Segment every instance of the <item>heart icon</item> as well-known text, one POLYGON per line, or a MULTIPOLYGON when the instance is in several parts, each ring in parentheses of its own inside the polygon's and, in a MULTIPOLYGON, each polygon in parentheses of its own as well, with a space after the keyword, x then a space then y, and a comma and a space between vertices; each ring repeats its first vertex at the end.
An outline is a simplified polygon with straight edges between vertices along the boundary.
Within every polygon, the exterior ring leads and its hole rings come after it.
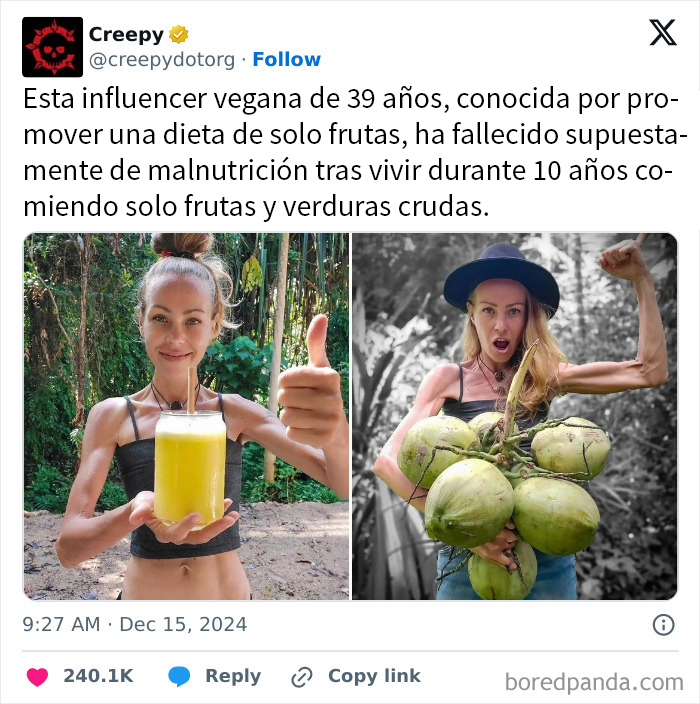
POLYGON ((31 668, 26 673, 28 679, 34 686, 38 687, 46 681, 48 677, 48 671, 44 668, 37 669, 31 668))

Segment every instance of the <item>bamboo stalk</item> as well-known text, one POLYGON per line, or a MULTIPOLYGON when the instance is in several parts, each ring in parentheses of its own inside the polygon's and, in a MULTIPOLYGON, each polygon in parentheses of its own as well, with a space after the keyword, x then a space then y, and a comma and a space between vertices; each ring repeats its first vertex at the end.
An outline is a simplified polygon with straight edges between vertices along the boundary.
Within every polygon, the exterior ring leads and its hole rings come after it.
MULTIPOLYGON (((279 408, 277 400, 284 333, 284 325, 287 273, 287 263, 289 255, 289 243, 290 237, 289 233, 282 233, 280 237, 280 242, 278 258, 277 285, 275 304, 275 313, 273 335, 273 354, 270 372, 270 384, 268 398, 268 409, 274 416, 278 415, 279 408)), ((267 483, 274 483, 275 473, 275 455, 266 449, 264 457, 264 478, 267 483)))

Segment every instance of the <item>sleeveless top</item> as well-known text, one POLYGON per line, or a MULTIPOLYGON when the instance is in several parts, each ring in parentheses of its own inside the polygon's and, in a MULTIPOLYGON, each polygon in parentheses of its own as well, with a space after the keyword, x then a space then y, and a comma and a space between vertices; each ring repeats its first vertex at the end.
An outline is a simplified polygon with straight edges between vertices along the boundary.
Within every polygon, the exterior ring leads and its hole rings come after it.
MULTIPOLYGON (((496 410, 497 400, 480 400, 463 402, 463 367, 459 364, 459 399, 446 399, 442 407, 443 414, 468 422, 478 415, 482 413, 496 410)), ((543 402, 537 409, 533 417, 526 416, 515 420, 517 425, 520 430, 529 428, 547 419, 549 409, 548 404, 543 402)), ((532 439, 528 438, 521 441, 518 446, 529 451, 532 439)))
MULTIPOLYGON (((151 529, 145 525, 139 527, 132 532, 130 552, 135 556, 148 559, 166 559, 199 557, 218 554, 238 549, 240 545, 239 527, 237 523, 202 545, 160 543, 151 529)), ((131 399, 125 396, 135 434, 135 441, 116 447, 115 456, 127 496, 131 500, 141 491, 154 491, 155 457, 155 438, 140 439, 131 399)), ((232 499, 233 503, 227 512, 233 510, 238 511, 240 506, 242 459, 242 444, 226 438, 225 484, 225 497, 232 499)), ((219 404, 223 419, 224 413, 222 394, 218 393, 219 404)))

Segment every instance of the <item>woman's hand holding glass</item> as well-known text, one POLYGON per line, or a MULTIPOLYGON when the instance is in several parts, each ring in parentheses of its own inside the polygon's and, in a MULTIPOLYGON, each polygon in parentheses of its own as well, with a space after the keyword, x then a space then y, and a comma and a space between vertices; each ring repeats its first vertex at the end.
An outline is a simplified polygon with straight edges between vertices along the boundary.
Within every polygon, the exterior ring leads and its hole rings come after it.
MULTIPOLYGON (((232 511, 221 518, 200 529, 194 530, 202 519, 199 513, 190 513, 177 523, 168 525, 156 517, 153 510, 154 504, 154 493, 149 491, 142 491, 134 497, 131 503, 130 524, 136 528, 142 525, 148 526, 154 533, 158 541, 163 543, 186 544, 202 544, 207 542, 235 524, 241 516, 236 512, 232 511)), ((233 502, 227 498, 224 502, 224 512, 228 509, 233 502)))

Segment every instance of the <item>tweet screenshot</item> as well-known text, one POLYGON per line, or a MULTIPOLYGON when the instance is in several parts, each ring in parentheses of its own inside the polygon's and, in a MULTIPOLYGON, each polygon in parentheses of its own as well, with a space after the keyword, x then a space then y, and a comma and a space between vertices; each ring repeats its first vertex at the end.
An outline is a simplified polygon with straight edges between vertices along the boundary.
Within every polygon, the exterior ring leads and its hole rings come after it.
POLYGON ((700 504, 697 440, 700 423, 700 146, 700 8, 696 0, 332 0, 0 1, 0 704, 345 703, 699 704, 700 568, 696 550, 700 504))

